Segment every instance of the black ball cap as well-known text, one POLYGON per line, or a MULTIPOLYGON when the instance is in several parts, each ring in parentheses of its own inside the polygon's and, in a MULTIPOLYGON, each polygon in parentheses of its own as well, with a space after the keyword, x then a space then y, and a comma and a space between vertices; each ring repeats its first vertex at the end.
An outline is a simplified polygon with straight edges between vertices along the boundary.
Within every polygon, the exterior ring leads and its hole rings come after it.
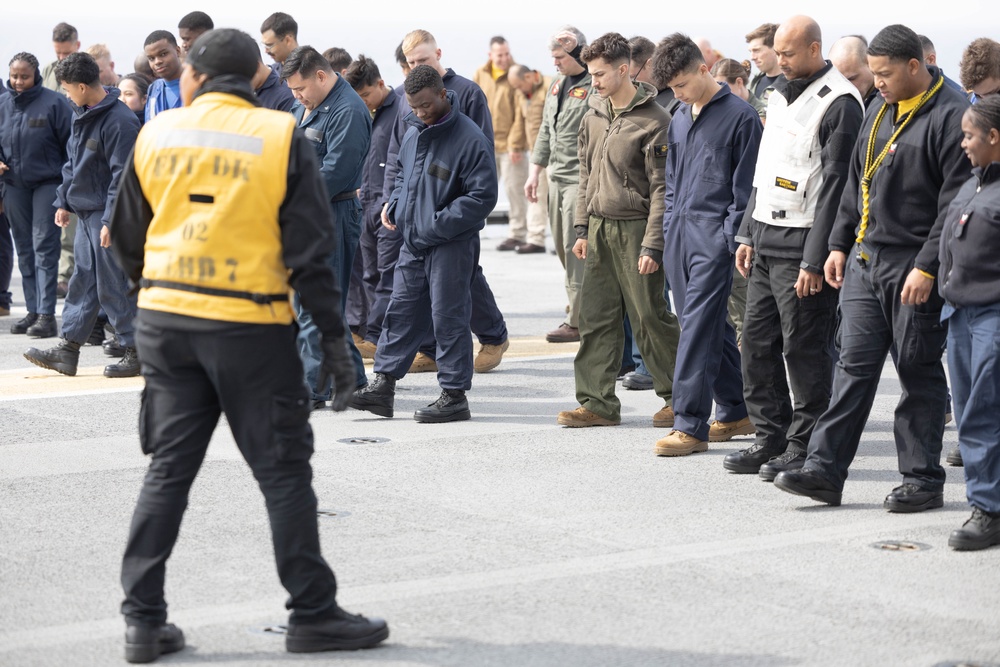
POLYGON ((260 58, 259 49, 255 41, 246 33, 237 29, 221 28, 208 31, 197 38, 187 54, 186 62, 199 72, 212 77, 224 75, 234 75, 250 80, 256 74, 260 58))

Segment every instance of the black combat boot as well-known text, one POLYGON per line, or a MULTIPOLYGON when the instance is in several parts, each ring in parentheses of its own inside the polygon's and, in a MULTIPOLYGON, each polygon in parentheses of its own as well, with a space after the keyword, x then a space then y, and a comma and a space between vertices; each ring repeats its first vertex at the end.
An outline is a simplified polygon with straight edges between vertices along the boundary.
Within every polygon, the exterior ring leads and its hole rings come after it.
POLYGON ((10 329, 10 334, 26 334, 29 327, 31 327, 38 320, 38 314, 29 312, 26 316, 12 325, 10 329))
POLYGON ((140 375, 140 365, 135 346, 129 346, 124 348, 124 354, 118 362, 105 367, 104 372, 105 376, 111 378, 134 377, 140 375))
POLYGON ((425 423, 441 423, 455 421, 467 420, 471 417, 468 403, 464 390, 444 389, 437 401, 427 407, 416 410, 414 414, 415 421, 425 423))
POLYGON ((26 335, 30 338, 48 338, 58 336, 58 329, 54 315, 40 314, 32 325, 27 328, 26 335))
POLYGON ((105 355, 115 358, 122 358, 125 354, 126 348, 117 341, 116 337, 112 336, 103 342, 102 347, 105 355))
POLYGON ((58 346, 45 350, 39 350, 31 347, 24 355, 27 360, 40 367, 56 371, 67 376, 75 376, 77 371, 80 344, 64 340, 58 346))
POLYGON ((178 627, 171 623, 152 626, 148 625, 129 625, 126 630, 125 645, 125 660, 130 663, 147 663, 155 661, 160 655, 179 651, 185 647, 185 641, 184 634, 178 627))
POLYGON ((396 379, 383 373, 376 373, 372 382, 354 392, 348 404, 352 408, 368 411, 380 416, 389 418, 393 417, 394 397, 396 379))

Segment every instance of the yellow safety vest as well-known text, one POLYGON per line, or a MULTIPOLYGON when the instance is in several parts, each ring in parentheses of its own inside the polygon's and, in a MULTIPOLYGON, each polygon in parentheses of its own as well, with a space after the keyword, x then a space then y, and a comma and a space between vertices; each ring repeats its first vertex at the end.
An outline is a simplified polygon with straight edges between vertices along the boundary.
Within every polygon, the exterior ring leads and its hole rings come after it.
POLYGON ((143 128, 136 143, 134 165, 143 192, 154 213, 146 236, 144 268, 138 307, 213 320, 265 324, 291 324, 294 315, 289 302, 288 270, 283 261, 278 212, 285 197, 289 149, 295 122, 289 113, 258 108, 236 96, 220 93, 204 93, 189 106, 161 114, 143 128))

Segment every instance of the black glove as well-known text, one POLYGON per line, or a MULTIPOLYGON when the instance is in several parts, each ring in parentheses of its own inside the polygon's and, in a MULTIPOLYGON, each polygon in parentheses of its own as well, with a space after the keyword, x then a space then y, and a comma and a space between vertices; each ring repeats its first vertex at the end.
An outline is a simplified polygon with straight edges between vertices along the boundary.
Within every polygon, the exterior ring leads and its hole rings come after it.
POLYGON ((332 377, 333 385, 331 408, 335 411, 342 411, 346 409, 350 397, 354 391, 356 371, 345 336, 330 337, 323 337, 321 341, 323 356, 318 376, 316 389, 317 393, 323 393, 328 382, 332 377))

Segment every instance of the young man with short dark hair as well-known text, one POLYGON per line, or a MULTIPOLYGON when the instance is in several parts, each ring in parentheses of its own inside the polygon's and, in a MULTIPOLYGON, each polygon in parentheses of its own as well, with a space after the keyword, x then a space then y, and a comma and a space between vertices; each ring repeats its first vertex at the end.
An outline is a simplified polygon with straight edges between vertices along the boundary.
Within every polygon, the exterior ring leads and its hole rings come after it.
POLYGON ((101 86, 99 66, 89 54, 80 52, 67 56, 55 69, 63 90, 74 105, 75 116, 67 149, 68 159, 63 169, 63 180, 56 192, 55 224, 66 228, 71 211, 79 217, 74 247, 76 263, 63 310, 62 344, 47 350, 29 349, 24 356, 38 366, 72 376, 76 374, 80 348, 92 334, 100 310, 104 310, 125 353, 118 363, 104 367, 105 377, 129 377, 139 375, 140 367, 135 348, 133 322, 136 312, 136 296, 130 293, 125 274, 111 252, 109 227, 120 176, 135 143, 140 126, 135 114, 119 100, 119 89, 101 86))
POLYGON ((364 295, 349 295, 348 314, 350 318, 352 301, 359 305, 359 342, 355 341, 363 358, 374 358, 386 311, 392 291, 395 261, 398 255, 399 232, 385 227, 381 221, 382 204, 385 200, 384 181, 390 138, 397 124, 399 111, 405 105, 402 100, 403 88, 393 89, 386 85, 375 62, 361 53, 343 75, 365 103, 373 117, 370 147, 364 164, 360 194, 362 209, 362 228, 359 250, 361 261, 361 280, 356 284, 352 276, 351 291, 363 289, 364 295))
POLYGON ((55 69, 59 62, 69 55, 80 50, 80 43, 77 28, 67 23, 61 22, 54 27, 52 34, 52 41, 56 60, 51 62, 42 69, 41 74, 43 81, 42 85, 52 91, 63 93, 55 74, 55 69))
POLYGON ((208 14, 202 11, 192 11, 181 18, 178 24, 178 36, 181 41, 182 53, 186 56, 191 46, 200 35, 210 30, 214 29, 214 22, 208 14))
MULTIPOLYGON (((342 317, 345 311, 353 264, 361 232, 361 205, 356 193, 362 182, 362 168, 369 148, 372 122, 370 113, 364 103, 344 79, 333 71, 328 60, 312 46, 301 46, 292 51, 283 62, 282 73, 289 88, 299 102, 291 109, 300 127, 314 144, 332 213, 331 223, 336 231, 337 249, 331 259, 341 290, 342 317)), ((318 387, 317 381, 322 359, 319 330, 306 309, 300 307, 297 312, 300 351, 303 358, 307 384, 314 390, 313 405, 317 409, 330 399, 330 386, 318 387)), ((358 388, 367 383, 363 361, 352 340, 350 345, 356 368, 358 388)))
POLYGON ((274 71, 281 76, 282 70, 282 65, 287 57, 299 46, 297 39, 298 23, 289 15, 282 12, 276 12, 265 19, 260 28, 261 36, 261 42, 267 54, 275 60, 271 66, 274 71))
POLYGON ((409 127, 399 148, 396 182, 383 214, 383 224, 399 230, 403 241, 395 271, 395 280, 375 358, 375 377, 372 383, 355 393, 349 405, 385 417, 393 417, 395 382, 405 376, 426 335, 433 329, 441 395, 434 403, 413 413, 415 421, 437 423, 470 419, 470 412, 465 392, 471 388, 473 372, 473 346, 469 325, 472 309, 472 278, 478 266, 480 246, 479 233, 497 200, 497 178, 492 144, 479 125, 457 109, 455 92, 446 89, 439 72, 431 65, 415 65, 403 84, 411 111, 405 118, 409 127))
POLYGON ((749 199, 762 129, 760 119, 753 107, 731 94, 728 85, 716 83, 697 44, 687 35, 676 33, 660 41, 653 58, 653 77, 671 87, 682 105, 670 122, 665 178, 664 261, 681 328, 673 386, 674 430, 656 443, 657 456, 675 456, 707 451, 709 441, 722 441, 754 432, 744 403, 742 375, 734 328, 726 321, 734 268, 735 234, 749 199), (713 399, 716 405, 715 422, 709 423, 713 399))
POLYGON ((587 65, 596 94, 590 97, 588 113, 581 119, 579 143, 580 181, 574 218, 577 239, 572 252, 585 263, 580 319, 580 345, 574 365, 578 409, 559 412, 557 423, 571 427, 618 425, 621 420, 621 404, 615 393, 615 379, 620 367, 625 340, 622 320, 627 313, 656 392, 665 404, 653 417, 654 427, 674 426, 670 400, 679 329, 676 317, 666 308, 662 267, 664 170, 670 114, 656 102, 656 87, 629 79, 629 42, 617 32, 603 35, 582 50, 581 58, 587 65))
POLYGON ((146 115, 145 119, 147 123, 163 111, 179 107, 182 103, 180 92, 180 77, 182 65, 181 51, 173 34, 165 30, 156 30, 148 35, 144 43, 144 52, 154 74, 157 78, 150 86, 147 92, 146 115))
POLYGON ((764 23, 749 33, 745 37, 751 60, 757 68, 757 72, 747 84, 747 88, 759 99, 767 103, 766 92, 782 74, 774 48, 774 37, 779 25, 774 23, 764 23))

